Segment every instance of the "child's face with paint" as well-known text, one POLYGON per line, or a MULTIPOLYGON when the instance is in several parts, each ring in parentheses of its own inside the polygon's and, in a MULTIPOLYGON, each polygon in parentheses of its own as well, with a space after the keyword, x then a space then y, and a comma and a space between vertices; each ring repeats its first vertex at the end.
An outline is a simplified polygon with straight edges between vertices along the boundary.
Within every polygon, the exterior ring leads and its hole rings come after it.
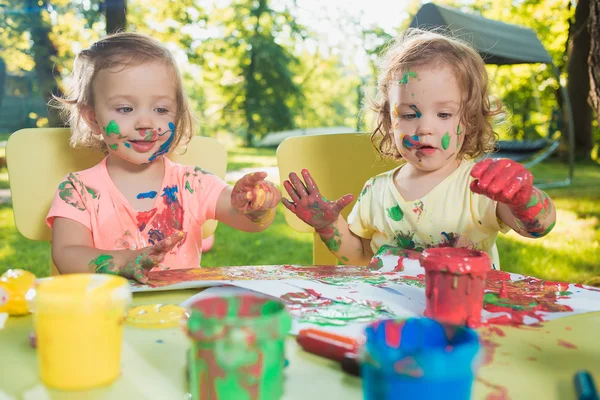
POLYGON ((416 168, 425 171, 434 171, 455 162, 464 140, 464 131, 460 125, 460 110, 462 98, 458 82, 451 68, 431 68, 423 67, 410 71, 406 71, 399 81, 390 87, 388 94, 391 121, 396 147, 404 159, 416 168))
POLYGON ((169 151, 175 135, 175 120, 177 112, 176 91, 176 82, 172 70, 164 63, 153 62, 145 64, 116 69, 99 71, 93 82, 94 108, 85 112, 86 120, 95 133, 102 136, 108 147, 109 156, 116 156, 128 162, 138 165, 146 164, 160 158, 169 151))

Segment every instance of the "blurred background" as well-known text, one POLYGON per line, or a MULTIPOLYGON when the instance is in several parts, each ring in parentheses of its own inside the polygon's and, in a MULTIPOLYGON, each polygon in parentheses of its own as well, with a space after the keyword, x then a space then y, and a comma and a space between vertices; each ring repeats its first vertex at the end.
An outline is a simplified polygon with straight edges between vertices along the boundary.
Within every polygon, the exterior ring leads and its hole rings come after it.
MULTIPOLYGON (((144 32, 162 41, 175 53, 185 76, 186 85, 196 112, 201 119, 199 135, 222 136, 240 145, 260 145, 260 140, 269 132, 327 127, 361 131, 369 128, 369 117, 359 118, 364 95, 373 93, 375 58, 386 42, 407 27, 422 3, 418 0, 390 2, 384 0, 356 1, 328 0, 185 0, 171 1, 139 0, 26 1, 0 0, 0 134, 6 135, 23 127, 57 126, 61 123, 55 111, 45 107, 51 93, 58 94, 71 69, 74 55, 107 33, 119 30, 144 32)), ((493 19, 533 28, 562 73, 563 84, 569 85, 575 115, 577 154, 583 157, 597 158, 600 133, 588 102, 589 78, 587 61, 590 45, 590 35, 587 28, 591 0, 487 0, 443 1, 435 2, 493 19)), ((512 125, 501 131, 503 138, 530 139, 544 136, 555 109, 563 106, 554 98, 559 84, 546 64, 489 67, 494 92, 513 111, 512 125)))

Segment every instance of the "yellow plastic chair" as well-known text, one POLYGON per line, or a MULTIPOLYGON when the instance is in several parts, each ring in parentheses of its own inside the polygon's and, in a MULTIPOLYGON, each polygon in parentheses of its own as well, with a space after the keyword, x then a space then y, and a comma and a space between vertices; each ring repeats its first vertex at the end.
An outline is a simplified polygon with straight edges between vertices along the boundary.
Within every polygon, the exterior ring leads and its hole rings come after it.
MULTIPOLYGON (((310 172, 324 197, 330 200, 335 200, 348 193, 354 194, 354 201, 341 212, 346 219, 365 183, 371 177, 394 168, 398 163, 383 160, 373 147, 368 134, 358 133, 356 134, 335 134, 300 136, 285 139, 279 146, 277 150, 277 160, 281 183, 284 196, 289 197, 283 188, 283 183, 289 176, 289 172, 295 172, 300 176, 301 170, 305 168, 310 172)), ((313 233, 313 265, 334 265, 338 262, 311 227, 302 221, 286 208, 285 213, 285 220, 294 230, 304 233, 313 233)))
MULTIPOLYGON (((51 229, 45 224, 45 218, 50 207, 56 190, 61 181, 67 173, 87 169, 98 163, 104 156, 101 152, 91 149, 73 149, 69 144, 70 131, 66 128, 34 128, 19 130, 9 137, 6 148, 6 155, 16 228, 22 235, 31 240, 44 241, 51 241, 51 229)), ((198 165, 224 179, 227 166, 227 152, 224 146, 215 139, 206 137, 195 136, 189 144, 185 155, 173 154, 168 157, 175 162, 190 165, 198 165)), ((217 226, 217 221, 209 220, 202 226, 204 239, 213 234, 217 226)), ((50 268, 52 276, 59 273, 50 256, 50 268)))

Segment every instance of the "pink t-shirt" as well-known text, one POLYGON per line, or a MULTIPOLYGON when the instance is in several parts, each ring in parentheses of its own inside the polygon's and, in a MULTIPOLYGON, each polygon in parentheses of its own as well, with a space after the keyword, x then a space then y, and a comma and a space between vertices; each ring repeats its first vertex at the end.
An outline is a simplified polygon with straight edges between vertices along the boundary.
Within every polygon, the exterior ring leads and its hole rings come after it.
POLYGON ((222 179, 198 167, 186 166, 174 163, 165 157, 164 161, 165 172, 160 191, 156 194, 154 207, 147 211, 139 211, 133 208, 129 202, 117 188, 108 174, 105 157, 98 165, 84 171, 68 174, 58 188, 46 220, 51 228, 55 217, 67 218, 81 223, 91 231, 95 248, 107 250, 137 249, 152 245, 165 238, 181 230, 186 234, 181 243, 166 256, 161 267, 172 269, 200 267, 202 238, 201 227, 206 220, 215 218, 217 201, 221 192, 227 185, 222 179))

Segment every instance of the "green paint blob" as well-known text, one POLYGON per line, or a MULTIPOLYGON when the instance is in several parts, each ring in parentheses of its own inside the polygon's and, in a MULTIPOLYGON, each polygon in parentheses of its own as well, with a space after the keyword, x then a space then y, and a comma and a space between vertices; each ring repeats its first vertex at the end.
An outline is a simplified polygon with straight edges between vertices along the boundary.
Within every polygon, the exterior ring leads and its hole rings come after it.
POLYGON ((91 196, 94 200, 95 199, 99 198, 99 192, 96 190, 87 186, 85 186, 86 190, 91 196))
POLYGON ((534 308, 538 303, 532 300, 529 304, 516 304, 512 303, 510 298, 501 298, 498 294, 494 293, 486 293, 484 296, 484 304, 491 304, 497 306, 503 307, 510 308, 514 310, 529 310, 534 308))
POLYGON ((449 146, 450 142, 450 136, 448 132, 446 132, 443 137, 442 140, 442 146, 444 150, 447 150, 449 146))
POLYGON ((279 399, 283 393, 284 346, 286 336, 291 326, 291 319, 282 302, 250 295, 225 298, 212 298, 200 300, 192 305, 190 316, 187 322, 187 333, 193 343, 189 354, 189 389, 193 399, 222 399, 226 400, 241 399, 279 399))
POLYGON ((527 209, 532 207, 538 204, 538 197, 535 192, 532 195, 532 196, 528 202, 525 207, 527 208, 527 209))
POLYGON ((104 130, 108 137, 109 136, 113 134, 118 135, 120 135, 120 130, 118 124, 113 120, 111 120, 104 130))
POLYGON ((341 244, 341 240, 338 238, 334 237, 324 240, 323 241, 327 248, 331 251, 339 251, 341 244))
POLYGON ((88 265, 91 267, 95 267, 94 270, 95 273, 102 273, 115 274, 113 260, 113 256, 104 254, 100 255, 91 261, 88 265))
POLYGON ((551 223, 548 227, 542 234, 542 236, 544 236, 548 234, 554 227, 556 222, 555 221, 551 223))
POLYGON ((405 72, 402 78, 399 83, 402 84, 408 84, 410 78, 416 78, 418 77, 417 73, 410 71, 406 72, 405 72))
POLYGON ((403 215, 404 215, 402 210, 398 205, 388 209, 387 210, 389 217, 395 221, 400 221, 403 219, 403 215))
POLYGON ((112 144, 108 146, 113 150, 116 151, 118 147, 118 144, 112 144))
POLYGON ((191 187, 188 180, 187 182, 186 180, 185 189, 187 190, 191 193, 192 193, 193 195, 194 191, 191 187))

